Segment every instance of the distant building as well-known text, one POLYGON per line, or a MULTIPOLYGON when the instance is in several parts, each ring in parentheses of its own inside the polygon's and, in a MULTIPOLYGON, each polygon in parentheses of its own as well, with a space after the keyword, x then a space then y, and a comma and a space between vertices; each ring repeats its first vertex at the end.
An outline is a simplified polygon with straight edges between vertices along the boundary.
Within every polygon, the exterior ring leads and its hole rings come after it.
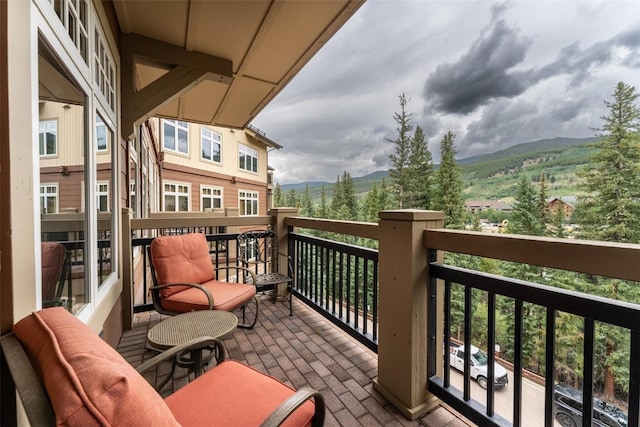
POLYGON ((565 218, 568 219, 571 217, 576 205, 577 199, 573 196, 564 196, 562 197, 554 197, 547 199, 547 204, 549 211, 551 215, 555 215, 559 208, 563 209, 565 218))
POLYGON ((466 209, 472 213, 472 214, 476 214, 483 211, 490 210, 508 212, 512 212, 512 207, 510 204, 503 202, 499 200, 479 200, 477 201, 466 201, 465 203, 466 209))

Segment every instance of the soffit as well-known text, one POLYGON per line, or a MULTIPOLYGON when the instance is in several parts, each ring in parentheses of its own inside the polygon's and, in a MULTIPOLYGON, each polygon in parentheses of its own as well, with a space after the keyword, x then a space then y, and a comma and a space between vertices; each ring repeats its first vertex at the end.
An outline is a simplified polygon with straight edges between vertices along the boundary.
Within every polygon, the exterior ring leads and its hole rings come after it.
MULTIPOLYGON (((138 35, 182 48, 187 52, 196 52, 231 61, 232 75, 225 79, 214 78, 210 72, 186 90, 158 106, 152 113, 157 116, 242 129, 265 107, 362 4, 365 0, 289 0, 285 1, 263 0, 252 1, 202 0, 154 0, 140 1, 112 0, 122 33, 138 35)), ((179 65, 147 57, 133 60, 135 91, 139 91, 179 65)))

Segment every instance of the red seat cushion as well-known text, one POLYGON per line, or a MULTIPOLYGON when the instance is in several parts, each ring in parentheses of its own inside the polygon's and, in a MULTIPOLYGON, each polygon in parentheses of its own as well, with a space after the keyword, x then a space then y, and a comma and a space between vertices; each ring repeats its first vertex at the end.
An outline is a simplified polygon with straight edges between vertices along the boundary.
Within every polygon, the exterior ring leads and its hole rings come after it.
MULTIPOLYGON (((258 426, 283 402, 296 392, 276 379, 238 362, 229 360, 213 368, 198 378, 166 398, 165 401, 180 424, 187 426, 202 426, 206 425, 225 426, 258 426)), ((302 426, 311 425, 315 405, 309 400, 294 412, 282 425, 287 426, 302 426)))
MULTIPOLYGON (((214 305, 213 309, 218 310, 231 311, 247 303, 256 293, 256 288, 252 285, 224 282, 213 280, 201 284, 211 292, 214 300, 214 305)), ((191 287, 163 298, 161 304, 164 309, 173 312, 188 312, 194 310, 204 310, 208 309, 208 300, 205 293, 200 289, 191 287)))
POLYGON ((41 242, 41 271, 43 300, 53 300, 56 295, 56 290, 63 271, 66 254, 66 248, 62 245, 56 242, 41 242))
POLYGON ((178 424, 164 401, 143 377, 114 350, 87 326, 61 307, 42 309, 26 317, 13 326, 14 333, 22 343, 34 367, 46 389, 53 408, 57 425, 76 426, 114 425, 123 426, 174 426, 178 424))
MULTIPOLYGON (((158 285, 178 283, 191 283, 200 284, 216 279, 209 252, 209 248, 204 234, 196 233, 171 236, 162 236, 153 240, 150 247, 152 260, 158 285)), ((163 289, 160 292, 163 299, 175 293, 188 288, 176 286, 163 289)))

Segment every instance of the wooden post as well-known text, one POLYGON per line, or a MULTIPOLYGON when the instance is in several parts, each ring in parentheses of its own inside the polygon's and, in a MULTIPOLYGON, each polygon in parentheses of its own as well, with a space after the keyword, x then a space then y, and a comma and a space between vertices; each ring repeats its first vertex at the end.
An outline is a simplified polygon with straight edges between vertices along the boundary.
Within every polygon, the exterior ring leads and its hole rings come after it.
POLYGON ((406 416, 413 420, 436 406, 440 402, 437 398, 427 392, 427 347, 429 343, 427 326, 428 270, 428 254, 423 242, 423 232, 428 228, 443 228, 443 212, 415 210, 396 210, 379 212, 379 331, 378 354, 378 377, 373 386, 406 416))

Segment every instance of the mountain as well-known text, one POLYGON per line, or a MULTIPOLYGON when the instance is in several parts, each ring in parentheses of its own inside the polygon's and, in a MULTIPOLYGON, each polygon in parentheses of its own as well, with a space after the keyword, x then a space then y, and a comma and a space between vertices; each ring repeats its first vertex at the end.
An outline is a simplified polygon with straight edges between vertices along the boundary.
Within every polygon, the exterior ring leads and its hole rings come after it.
MULTIPOLYGON (((520 173, 527 173, 535 182, 543 171, 546 175, 549 186, 549 196, 559 196, 576 195, 576 172, 587 164, 594 149, 593 145, 600 138, 562 138, 558 137, 517 144, 495 152, 458 159, 458 163, 461 167, 464 183, 464 197, 468 200, 495 199, 505 199, 509 200, 513 198, 520 173)), ((357 195, 364 196, 375 184, 379 188, 384 178, 386 185, 391 184, 388 171, 377 171, 361 177, 352 177, 357 195)), ((281 185, 281 189, 285 194, 292 189, 299 195, 308 184, 313 201, 319 200, 323 185, 327 199, 331 197, 334 182, 309 182, 281 185)))

